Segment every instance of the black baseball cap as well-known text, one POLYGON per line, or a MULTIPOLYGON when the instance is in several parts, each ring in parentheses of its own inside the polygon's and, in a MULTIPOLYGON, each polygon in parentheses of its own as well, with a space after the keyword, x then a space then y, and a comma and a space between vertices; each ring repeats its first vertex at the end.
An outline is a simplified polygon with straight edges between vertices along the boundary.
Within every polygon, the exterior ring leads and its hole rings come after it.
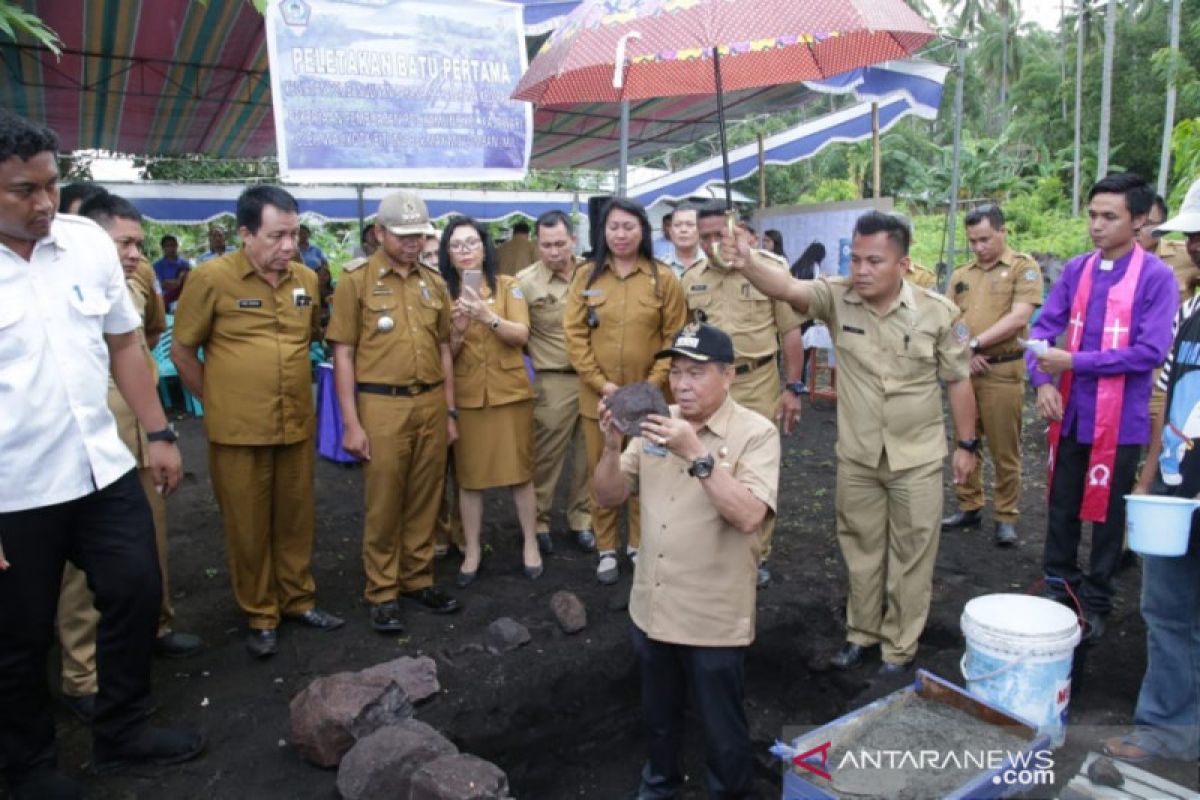
POLYGON ((715 326, 705 323, 692 323, 685 326, 676 336, 671 347, 655 353, 655 359, 677 355, 701 362, 714 361, 729 364, 733 363, 735 356, 732 340, 728 334, 715 326))

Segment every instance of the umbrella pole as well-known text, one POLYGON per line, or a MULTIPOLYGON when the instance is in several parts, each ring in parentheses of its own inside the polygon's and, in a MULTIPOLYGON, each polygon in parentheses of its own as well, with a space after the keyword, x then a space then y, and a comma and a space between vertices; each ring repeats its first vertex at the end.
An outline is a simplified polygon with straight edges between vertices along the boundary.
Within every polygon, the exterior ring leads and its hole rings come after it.
POLYGON ((722 81, 721 75, 719 49, 715 45, 712 49, 718 115, 719 135, 722 158, 723 177, 725 188, 726 207, 729 211, 733 209, 728 150, 726 136, 726 128, 722 81))
POLYGON ((629 132, 630 110, 628 101, 621 101, 620 106, 619 147, 619 164, 617 190, 617 197, 626 197, 627 191, 627 179, 629 148, 629 132))

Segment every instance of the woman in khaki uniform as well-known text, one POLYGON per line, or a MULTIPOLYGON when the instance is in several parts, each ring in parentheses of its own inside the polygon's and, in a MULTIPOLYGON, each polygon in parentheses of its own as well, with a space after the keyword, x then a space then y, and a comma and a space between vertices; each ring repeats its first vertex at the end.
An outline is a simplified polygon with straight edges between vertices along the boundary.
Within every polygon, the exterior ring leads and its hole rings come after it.
POLYGON ((453 217, 442 234, 439 250, 439 269, 455 302, 450 343, 453 354, 459 437, 453 451, 465 548, 457 585, 464 588, 475 579, 481 560, 480 540, 484 489, 511 486, 523 536, 523 566, 525 575, 534 580, 542 576, 543 566, 536 540, 536 500, 533 482, 533 392, 521 353, 529 335, 529 313, 517 281, 512 276, 497 276, 495 253, 486 229, 469 218, 453 217), (470 286, 470 271, 482 272, 478 292, 470 286))
MULTIPOLYGON (((600 215, 603 236, 599 238, 593 260, 578 267, 568 293, 564 322, 568 356, 581 381, 579 400, 587 450, 590 477, 603 452, 604 439, 599 427, 597 406, 600 397, 607 397, 624 385, 646 380, 666 389, 669 361, 655 359, 655 353, 668 348, 686 320, 687 308, 681 284, 669 267, 653 259, 651 229, 645 210, 636 202, 616 197, 605 206, 600 215)), ((597 579, 609 585, 618 581, 617 549, 619 544, 617 508, 600 508, 592 497, 592 515, 599 556, 597 579)), ((629 556, 635 560, 640 540, 640 527, 637 503, 628 503, 629 556)))

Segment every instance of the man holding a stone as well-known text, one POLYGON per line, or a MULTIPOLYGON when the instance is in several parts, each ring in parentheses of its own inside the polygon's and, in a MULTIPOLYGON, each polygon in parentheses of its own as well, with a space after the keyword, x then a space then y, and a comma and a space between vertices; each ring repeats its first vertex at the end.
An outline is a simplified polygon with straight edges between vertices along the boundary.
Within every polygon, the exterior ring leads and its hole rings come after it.
POLYGON ((604 449, 594 473, 592 492, 602 507, 619 507, 634 492, 641 498, 641 556, 635 568, 629 607, 634 648, 641 666, 643 715, 649 740, 647 760, 642 772, 639 797, 674 797, 684 783, 678 762, 688 693, 693 695, 707 743, 707 788, 710 797, 749 798, 753 786, 752 751, 743 704, 745 650, 754 638, 756 578, 762 528, 774 517, 780 460, 780 436, 771 421, 730 398, 735 354, 731 337, 707 323, 685 326, 669 348, 656 354, 656 358, 672 358, 668 381, 677 403, 667 416, 650 414, 622 454, 622 434, 612 411, 600 402, 604 449))

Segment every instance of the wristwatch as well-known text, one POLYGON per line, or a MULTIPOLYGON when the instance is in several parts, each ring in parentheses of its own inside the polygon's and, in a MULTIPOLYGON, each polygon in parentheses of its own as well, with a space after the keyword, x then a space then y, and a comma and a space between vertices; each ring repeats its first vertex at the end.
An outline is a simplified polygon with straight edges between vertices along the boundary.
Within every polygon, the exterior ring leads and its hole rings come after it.
POLYGON ((977 352, 981 349, 981 345, 980 341, 978 337, 974 337, 969 340, 969 347, 972 352, 977 352))
POLYGON ((489 322, 489 326, 492 331, 496 331, 499 327, 502 321, 501 316, 497 315, 489 322))
POLYGON ((692 461, 688 469, 688 475, 701 479, 708 478, 712 473, 715 466, 715 459, 711 454, 707 454, 692 461))
POLYGON ((448 417, 455 420, 459 420, 459 410, 456 408, 449 408, 447 411, 448 417))
POLYGON ((178 435, 173 425, 169 423, 164 429, 157 431, 147 433, 146 435, 148 442, 160 442, 175 443, 178 439, 178 435))
POLYGON ((786 384, 785 388, 797 396, 801 396, 807 392, 807 385, 802 381, 797 381, 795 382, 791 382, 786 384))
POLYGON ((971 438, 973 439, 959 440, 957 442, 957 448, 968 452, 974 454, 978 451, 980 444, 979 438, 971 438))

